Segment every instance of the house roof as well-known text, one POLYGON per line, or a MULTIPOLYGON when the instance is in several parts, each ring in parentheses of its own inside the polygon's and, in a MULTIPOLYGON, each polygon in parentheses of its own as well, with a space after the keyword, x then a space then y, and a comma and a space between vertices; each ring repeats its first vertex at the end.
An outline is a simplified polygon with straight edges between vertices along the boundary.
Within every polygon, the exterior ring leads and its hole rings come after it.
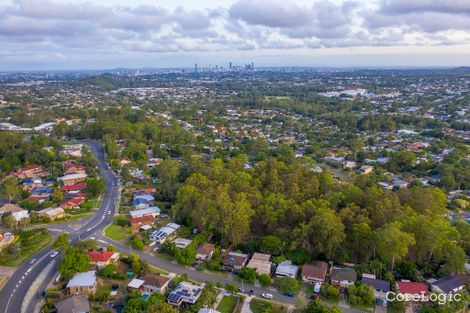
POLYGON ((354 269, 348 268, 333 267, 331 271, 331 280, 338 281, 355 281, 356 279, 356 273, 354 269))
POLYGON ((141 279, 136 279, 137 278, 133 279, 133 280, 129 282, 128 287, 136 289, 139 289, 145 282, 145 281, 141 279))
POLYGON ((156 219, 152 216, 154 215, 143 215, 145 216, 141 216, 130 218, 129 220, 131 224, 135 224, 145 222, 152 222, 156 219))
POLYGON ((77 206, 83 203, 85 199, 81 197, 77 198, 72 198, 63 203, 61 206, 64 207, 73 206, 71 207, 77 206))
POLYGON ((276 275, 291 276, 296 276, 298 271, 298 266, 291 264, 293 263, 289 260, 287 260, 280 263, 279 264, 276 270, 276 275))
POLYGON ((73 287, 77 287, 81 286, 86 287, 91 287, 95 285, 96 281, 96 276, 95 271, 87 271, 89 272, 84 272, 78 273, 70 280, 69 281, 66 287, 68 288, 73 287))
POLYGON ((447 276, 449 277, 445 277, 441 278, 433 283, 432 282, 432 286, 436 286, 437 287, 445 293, 449 293, 453 291, 455 289, 459 288, 464 285, 463 284, 461 280, 457 277, 447 276))
POLYGON ((145 281, 145 284, 148 285, 154 286, 158 288, 162 288, 170 279, 168 277, 160 275, 148 274, 147 274, 139 279, 145 281))
POLYGON ((302 267, 301 276, 305 276, 305 277, 317 279, 322 281, 325 279, 328 268, 328 264, 326 262, 322 261, 318 261, 311 264, 307 264, 302 267))
POLYGON ((404 281, 400 281, 396 283, 398 291, 404 294, 419 294, 423 293, 427 294, 429 290, 427 285, 423 283, 415 282, 404 281))
POLYGON ((152 214, 159 214, 160 212, 160 208, 157 206, 153 206, 143 209, 131 211, 129 213, 133 218, 136 217, 152 214))
POLYGON ((75 313, 90 312, 90 308, 88 298, 88 296, 84 295, 81 295, 77 296, 73 296, 60 301, 56 303, 56 306, 58 313, 75 313))
POLYGON ((64 214, 64 209, 59 207, 50 207, 43 209, 37 212, 38 213, 46 214, 49 216, 54 216, 64 214))
POLYGON ((63 191, 69 191, 78 190, 82 190, 87 188, 87 185, 84 183, 81 183, 77 184, 65 186, 62 186, 61 189, 63 191))
POLYGON ((15 212, 19 212, 24 211, 24 209, 15 204, 7 203, 8 204, 4 204, 1 208, 0 206, 0 213, 7 212, 11 212, 11 213, 15 212))
POLYGON ((259 253, 255 252, 252 257, 252 259, 258 260, 261 261, 269 261, 271 257, 271 255, 269 254, 259 253))
POLYGON ((115 252, 109 251, 90 251, 92 252, 88 252, 88 256, 90 257, 93 262, 106 262, 113 256, 115 252))
POLYGON ((387 281, 376 279, 366 277, 362 277, 362 283, 366 285, 372 286, 374 289, 384 291, 390 291, 390 283, 387 281))
POLYGON ((230 266, 241 266, 247 261, 248 257, 248 255, 246 254, 233 252, 229 252, 223 259, 222 263, 225 265, 230 266))
POLYGON ((199 254, 205 255, 209 255, 214 252, 215 246, 215 245, 210 243, 201 243, 198 247, 196 251, 198 255, 199 254))

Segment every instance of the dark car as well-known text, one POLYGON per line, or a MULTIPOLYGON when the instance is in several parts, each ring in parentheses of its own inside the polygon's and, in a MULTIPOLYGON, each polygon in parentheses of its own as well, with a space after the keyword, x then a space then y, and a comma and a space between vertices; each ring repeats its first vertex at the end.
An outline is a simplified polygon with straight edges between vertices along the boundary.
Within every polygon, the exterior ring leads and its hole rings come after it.
POLYGON ((290 297, 294 297, 294 293, 289 291, 290 292, 285 292, 284 295, 290 297))
POLYGON ((318 294, 312 294, 310 297, 311 300, 317 300, 319 298, 318 294))

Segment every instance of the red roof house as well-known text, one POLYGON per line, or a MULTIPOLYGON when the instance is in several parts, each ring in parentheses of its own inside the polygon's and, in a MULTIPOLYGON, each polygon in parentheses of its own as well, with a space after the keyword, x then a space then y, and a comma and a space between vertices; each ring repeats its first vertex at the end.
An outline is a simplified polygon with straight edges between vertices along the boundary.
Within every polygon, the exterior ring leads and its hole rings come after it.
POLYGON ((148 225, 152 224, 154 222, 155 218, 153 215, 146 215, 138 217, 132 218, 131 217, 129 221, 131 225, 131 227, 134 231, 139 229, 141 226, 148 225))
POLYGON ((87 187, 88 186, 84 183, 80 183, 78 184, 69 185, 63 186, 62 185, 61 190, 67 192, 76 191, 85 190, 87 187))
POLYGON ((60 207, 64 209, 72 209, 81 205, 85 200, 85 198, 81 197, 79 198, 72 198, 67 200, 66 202, 62 203, 60 207))
POLYGON ((92 252, 88 252, 88 256, 90 257, 92 265, 97 266, 95 267, 99 269, 109 264, 114 263, 119 259, 119 253, 110 251, 90 251, 92 252))
POLYGON ((424 283, 405 281, 400 281, 396 283, 398 291, 403 294, 413 295, 417 294, 419 295, 423 294, 425 295, 429 293, 429 291, 428 286, 424 283))

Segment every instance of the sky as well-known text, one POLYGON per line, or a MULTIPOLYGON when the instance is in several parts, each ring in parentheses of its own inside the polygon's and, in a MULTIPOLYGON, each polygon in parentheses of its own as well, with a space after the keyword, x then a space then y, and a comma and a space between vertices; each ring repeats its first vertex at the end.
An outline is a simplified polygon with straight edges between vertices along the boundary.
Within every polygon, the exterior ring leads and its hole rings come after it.
POLYGON ((159 67, 193 67, 196 62, 201 67, 211 65, 228 66, 229 62, 240 65, 254 62, 255 66, 374 67, 470 66, 470 0, 203 0, 0 0, 0 70, 60 70, 159 67))

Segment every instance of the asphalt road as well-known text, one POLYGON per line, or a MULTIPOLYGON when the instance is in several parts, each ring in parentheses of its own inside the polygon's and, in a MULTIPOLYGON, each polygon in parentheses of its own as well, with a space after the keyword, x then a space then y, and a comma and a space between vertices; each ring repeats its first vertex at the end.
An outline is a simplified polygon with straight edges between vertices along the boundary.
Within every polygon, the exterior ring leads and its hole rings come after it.
MULTIPOLYGON (((34 285, 36 279, 52 260, 56 260, 43 281, 39 283, 38 287, 43 286, 51 279, 57 268, 60 258, 60 250, 58 255, 54 257, 51 256, 52 251, 51 246, 47 246, 18 268, 1 291, 0 294, 0 312, 5 313, 28 313, 34 311, 34 307, 37 302, 36 296, 28 300, 29 303, 25 303, 24 310, 21 309, 23 302, 27 295, 29 287, 34 285)), ((114 173, 110 170, 105 161, 104 151, 102 146, 99 142, 93 141, 84 141, 83 143, 89 146, 90 150, 94 153, 99 162, 98 165, 101 170, 101 176, 105 179, 107 187, 100 206, 97 212, 91 217, 78 229, 71 230, 67 225, 54 225, 59 230, 70 231, 70 237, 73 243, 82 238, 88 237, 94 232, 99 230, 111 222, 119 195, 119 188, 117 185, 118 180, 114 173)))

